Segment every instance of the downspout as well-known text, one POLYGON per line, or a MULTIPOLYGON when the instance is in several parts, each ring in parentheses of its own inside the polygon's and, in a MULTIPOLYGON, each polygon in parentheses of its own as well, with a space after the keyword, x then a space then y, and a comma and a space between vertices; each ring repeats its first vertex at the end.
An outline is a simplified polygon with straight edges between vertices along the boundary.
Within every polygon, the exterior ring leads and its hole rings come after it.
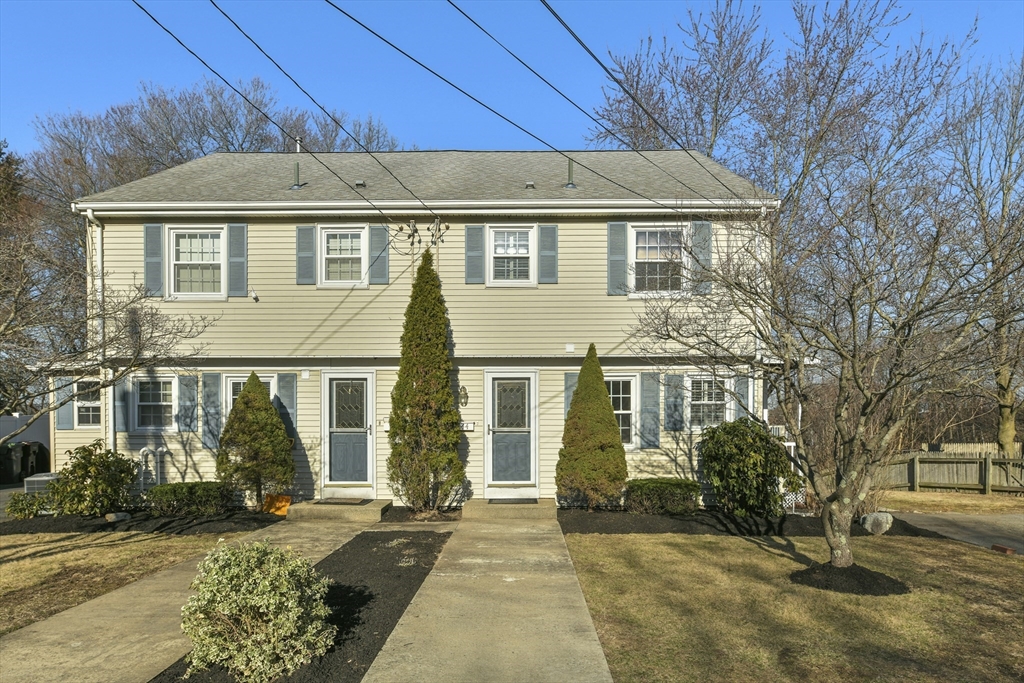
MULTIPOLYGON (((104 262, 103 258, 104 234, 104 224, 95 216, 94 209, 86 209, 87 225, 96 227, 95 268, 93 273, 97 310, 97 327, 96 332, 99 337, 99 358, 102 372, 102 368, 106 360, 104 300, 104 262)), ((109 448, 117 452, 116 431, 116 389, 112 384, 109 393, 109 400, 107 413, 109 448)), ((110 379, 114 377, 115 371, 111 369, 110 379)))

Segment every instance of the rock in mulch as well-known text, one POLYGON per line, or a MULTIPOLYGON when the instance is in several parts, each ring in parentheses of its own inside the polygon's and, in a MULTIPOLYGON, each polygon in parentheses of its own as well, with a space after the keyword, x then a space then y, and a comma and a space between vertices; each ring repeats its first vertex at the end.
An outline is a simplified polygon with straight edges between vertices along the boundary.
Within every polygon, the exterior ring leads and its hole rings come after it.
MULTIPOLYGON (((303 683, 333 682, 356 683, 362 679, 433 566, 450 534, 429 531, 399 532, 366 532, 360 534, 316 565, 318 570, 333 581, 326 600, 332 611, 330 621, 339 628, 333 647, 322 657, 279 680, 303 683)), ((234 679, 220 666, 192 674, 188 680, 200 683, 233 683, 234 679)), ((184 657, 154 678, 150 683, 168 683, 181 680, 187 668, 184 657)))
POLYGON ((876 512, 862 516, 860 520, 860 525, 870 533, 876 535, 880 535, 884 534, 891 528, 893 521, 892 515, 886 512, 876 512))
POLYGON ((802 585, 829 591, 860 595, 877 596, 900 595, 910 593, 910 588, 900 580, 855 564, 841 568, 828 564, 814 564, 808 568, 794 572, 790 577, 791 582, 802 585))
POLYGON ((281 521, 283 517, 267 513, 247 511, 235 511, 224 514, 198 517, 159 517, 146 512, 135 513, 130 519, 110 522, 103 517, 92 517, 75 515, 43 516, 22 520, 10 520, 0 523, 0 535, 42 533, 144 532, 180 535, 215 534, 254 531, 281 521))

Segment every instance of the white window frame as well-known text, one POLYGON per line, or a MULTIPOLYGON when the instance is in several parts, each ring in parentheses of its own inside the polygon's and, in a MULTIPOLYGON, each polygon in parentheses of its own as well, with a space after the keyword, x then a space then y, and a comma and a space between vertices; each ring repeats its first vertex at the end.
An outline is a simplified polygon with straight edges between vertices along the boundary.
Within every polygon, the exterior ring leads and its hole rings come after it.
POLYGON ((625 450, 630 451, 639 449, 639 431, 640 409, 639 383, 640 379, 639 374, 631 373, 609 373, 604 375, 605 382, 614 381, 623 381, 627 380, 630 382, 631 400, 631 442, 623 442, 623 446, 625 450))
MULTIPOLYGON (((251 373, 239 374, 240 373, 230 374, 225 373, 223 380, 223 391, 222 395, 224 398, 222 402, 223 417, 226 420, 233 406, 234 399, 232 398, 231 386, 233 382, 241 381, 244 384, 248 379, 251 373)), ((262 382, 269 382, 270 386, 270 397, 272 401, 277 395, 277 377, 276 373, 263 374, 257 373, 258 379, 262 382)))
POLYGON ((176 432, 178 428, 176 416, 178 404, 178 378, 173 375, 156 375, 154 376, 136 376, 132 378, 132 423, 134 432, 145 433, 153 433, 176 432), (170 424, 161 427, 139 425, 140 393, 140 382, 169 381, 171 385, 171 413, 170 424))
POLYGON ((170 300, 227 300, 228 255, 227 228, 226 224, 205 224, 203 225, 167 225, 165 232, 165 276, 167 285, 166 289, 167 293, 166 298, 170 300), (205 263, 219 263, 221 271, 220 286, 221 291, 208 293, 178 292, 176 288, 175 267, 176 263, 174 239, 176 234, 183 233, 219 233, 221 246, 219 262, 213 261, 205 263))
POLYGON ((685 273, 692 268, 691 258, 686 249, 692 238, 692 223, 688 220, 678 222, 647 222, 629 223, 627 233, 627 283, 629 290, 629 298, 641 299, 645 298, 675 296, 686 291, 685 287, 678 290, 636 291, 636 262, 637 232, 652 231, 677 231, 681 234, 680 267, 685 273))
POLYGON ((512 223, 510 224, 489 224, 485 225, 486 237, 485 253, 486 287, 537 287, 539 262, 538 245, 538 223, 512 223), (495 280, 494 275, 494 233, 507 232, 528 232, 529 266, 530 277, 525 280, 495 280))
MULTIPOLYGON (((713 427, 732 420, 734 411, 733 402, 733 380, 706 374, 686 375, 686 398, 684 406, 684 421, 690 431, 699 432, 706 428, 713 427), (724 396, 723 420, 715 425, 694 425, 692 418, 694 402, 692 385, 694 381, 714 381, 722 384, 724 396)), ((709 402, 700 402, 704 404, 709 402)))
POLYGON ((369 223, 330 223, 317 225, 317 288, 335 288, 342 289, 369 288, 369 223), (327 280, 327 235, 336 233, 360 233, 360 261, 361 277, 357 280, 327 280))
POLYGON ((102 417, 103 389, 99 388, 100 380, 96 379, 81 379, 75 381, 74 389, 76 394, 74 402, 74 421, 75 429, 102 429, 102 417), (79 407, 94 407, 99 409, 98 413, 100 421, 94 424, 82 424, 79 419, 79 407), (93 383, 97 385, 96 391, 98 394, 96 401, 88 401, 83 399, 79 387, 83 383, 93 383))

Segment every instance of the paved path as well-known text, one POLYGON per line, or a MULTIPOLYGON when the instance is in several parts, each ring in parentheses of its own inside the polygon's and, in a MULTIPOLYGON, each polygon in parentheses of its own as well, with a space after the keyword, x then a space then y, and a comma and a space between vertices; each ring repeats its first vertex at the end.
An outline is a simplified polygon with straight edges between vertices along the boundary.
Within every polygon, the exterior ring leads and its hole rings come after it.
MULTIPOLYGON (((162 571, 0 638, 0 680, 4 683, 145 683, 188 652, 192 645, 181 630, 181 609, 190 594, 188 587, 195 576, 199 557, 162 571)), ((356 523, 284 521, 251 534, 245 540, 269 539, 277 545, 290 546, 316 563, 366 528, 368 524, 356 523)))
POLYGON ((993 543, 1013 548, 1020 554, 1024 554, 1024 513, 1008 514, 921 513, 894 512, 894 516, 918 527, 934 531, 948 537, 991 549, 993 543))
POLYGON ((611 682, 609 670, 557 520, 461 521, 435 565, 364 678, 363 683, 399 683, 412 681, 481 682, 611 682))

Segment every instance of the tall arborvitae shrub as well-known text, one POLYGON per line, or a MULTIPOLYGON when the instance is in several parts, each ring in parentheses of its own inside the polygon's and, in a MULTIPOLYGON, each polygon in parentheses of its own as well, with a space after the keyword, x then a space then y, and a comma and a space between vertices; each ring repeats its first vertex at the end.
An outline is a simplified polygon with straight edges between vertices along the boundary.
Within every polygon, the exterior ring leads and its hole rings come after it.
POLYGON ((258 506, 262 508, 265 494, 279 492, 291 486, 296 473, 291 452, 292 440, 288 437, 283 422, 264 385, 253 371, 235 400, 221 436, 217 462, 217 475, 219 479, 254 495, 258 506))
POLYGON ((565 423, 563 438, 556 470, 557 494, 569 500, 580 500, 586 504, 589 511, 597 504, 619 502, 627 477, 625 453, 617 423, 605 384, 595 346, 591 344, 581 369, 565 423))
POLYGON ((438 276, 434 268, 431 252, 427 249, 422 256, 406 312, 401 343, 401 358, 397 381, 391 394, 392 406, 388 436, 391 450, 387 464, 388 476, 392 491, 414 511, 433 511, 450 504, 463 487, 464 466, 459 458, 457 449, 460 438, 460 417, 455 401, 451 379, 452 363, 448 343, 450 323, 438 276))

